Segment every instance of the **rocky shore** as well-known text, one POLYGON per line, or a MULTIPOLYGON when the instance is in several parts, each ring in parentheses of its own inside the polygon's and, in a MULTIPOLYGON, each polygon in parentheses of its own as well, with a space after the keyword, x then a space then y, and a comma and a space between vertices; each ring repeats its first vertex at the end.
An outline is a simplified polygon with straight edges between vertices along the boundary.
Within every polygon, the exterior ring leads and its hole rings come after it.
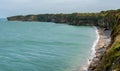
POLYGON ((103 55, 106 50, 107 46, 110 44, 111 38, 110 39, 111 30, 110 30, 103 28, 97 27, 98 32, 99 36, 99 39, 96 46, 95 45, 95 49, 96 53, 95 51, 95 57, 93 57, 92 61, 90 60, 91 63, 90 64, 88 68, 88 71, 94 71, 94 70, 97 66, 99 63, 99 62, 103 55))

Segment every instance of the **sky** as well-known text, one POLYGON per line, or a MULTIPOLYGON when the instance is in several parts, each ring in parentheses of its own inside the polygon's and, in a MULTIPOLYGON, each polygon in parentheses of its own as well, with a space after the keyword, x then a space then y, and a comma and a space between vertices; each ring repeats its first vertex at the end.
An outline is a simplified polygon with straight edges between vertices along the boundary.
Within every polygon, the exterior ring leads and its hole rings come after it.
POLYGON ((104 10, 119 9, 120 9, 120 0, 0 0, 0 17, 5 17, 17 15, 21 15, 34 14, 43 14, 50 13, 48 14, 55 13, 68 13, 79 12, 77 13, 81 12, 81 13, 85 12, 89 13, 87 12, 98 12, 104 10))

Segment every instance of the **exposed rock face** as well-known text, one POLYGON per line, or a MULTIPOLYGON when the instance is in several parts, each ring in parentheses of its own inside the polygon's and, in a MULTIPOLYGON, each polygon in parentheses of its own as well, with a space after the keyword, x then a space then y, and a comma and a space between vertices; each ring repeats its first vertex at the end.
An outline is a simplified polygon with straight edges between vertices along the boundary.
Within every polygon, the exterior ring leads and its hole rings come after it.
POLYGON ((64 23, 72 25, 97 25, 98 21, 98 17, 100 19, 99 13, 74 13, 72 14, 47 14, 33 15, 22 16, 18 16, 8 17, 7 19, 11 21, 33 21, 48 22, 63 23, 64 23))

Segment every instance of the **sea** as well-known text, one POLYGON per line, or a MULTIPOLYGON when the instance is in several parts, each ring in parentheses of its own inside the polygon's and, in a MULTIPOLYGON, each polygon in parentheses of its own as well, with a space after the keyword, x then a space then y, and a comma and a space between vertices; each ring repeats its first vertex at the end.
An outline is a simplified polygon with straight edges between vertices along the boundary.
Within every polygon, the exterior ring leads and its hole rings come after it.
POLYGON ((95 27, 91 26, 77 26, 67 25, 63 23, 42 22, 30 22, 14 21, 0 20, 0 71, 83 71, 82 69, 87 67, 85 66, 88 66, 90 56, 91 57, 93 45, 96 40, 96 31, 95 27))

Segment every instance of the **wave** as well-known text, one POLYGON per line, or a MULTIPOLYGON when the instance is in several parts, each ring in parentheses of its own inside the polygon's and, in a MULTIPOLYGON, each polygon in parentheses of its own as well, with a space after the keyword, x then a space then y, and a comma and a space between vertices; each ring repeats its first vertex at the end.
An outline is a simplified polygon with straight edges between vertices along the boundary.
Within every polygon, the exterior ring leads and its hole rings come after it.
POLYGON ((88 68, 90 64, 92 61, 92 60, 96 55, 95 56, 96 50, 97 49, 95 49, 98 43, 100 37, 99 34, 98 30, 96 26, 94 26, 96 34, 96 39, 93 44, 90 52, 91 52, 91 54, 87 61, 87 62, 86 66, 83 66, 81 71, 88 71, 88 68))
MULTIPOLYGON (((93 44, 91 51, 92 49, 92 51, 90 59, 93 59, 95 56, 96 50, 95 49, 98 43, 100 37, 99 34, 97 27, 95 27, 96 31, 96 39, 93 44)), ((91 60, 89 60, 89 65, 91 62, 91 60)))

